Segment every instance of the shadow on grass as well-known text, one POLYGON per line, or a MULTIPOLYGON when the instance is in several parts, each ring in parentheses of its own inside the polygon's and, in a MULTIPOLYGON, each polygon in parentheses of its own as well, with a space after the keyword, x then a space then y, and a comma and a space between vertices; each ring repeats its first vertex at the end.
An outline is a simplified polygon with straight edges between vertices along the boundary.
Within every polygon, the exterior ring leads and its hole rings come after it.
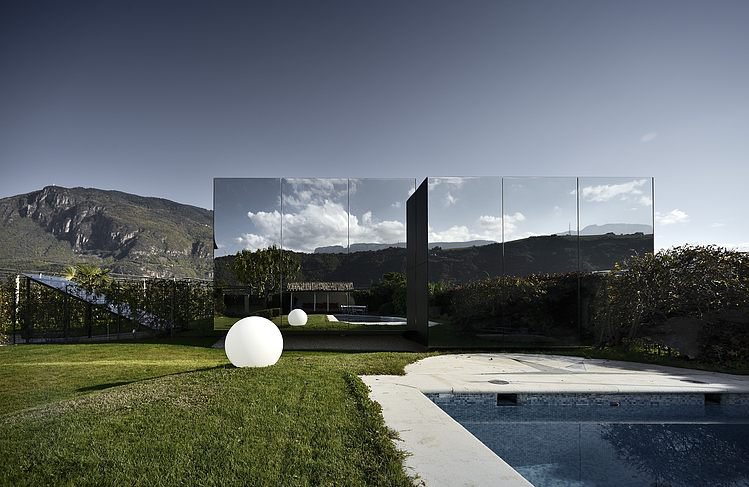
POLYGON ((119 381, 121 382, 116 382, 101 384, 80 388, 75 391, 79 392, 87 392, 98 391, 114 387, 130 384, 138 381, 119 381))
POLYGON ((229 363, 230 364, 223 364, 210 367, 206 367, 189 370, 167 374, 159 375, 131 381, 123 381, 99 384, 76 389, 76 392, 95 392, 136 383, 158 379, 166 377, 175 376, 192 373, 221 369, 232 369, 236 367, 229 363))

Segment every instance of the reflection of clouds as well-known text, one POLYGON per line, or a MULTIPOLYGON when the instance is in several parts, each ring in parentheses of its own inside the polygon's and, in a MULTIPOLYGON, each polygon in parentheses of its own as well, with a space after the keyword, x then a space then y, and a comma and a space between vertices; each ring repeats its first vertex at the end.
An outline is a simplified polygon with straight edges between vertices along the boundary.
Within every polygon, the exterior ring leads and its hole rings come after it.
POLYGON ((459 199, 455 197, 448 191, 446 195, 444 203, 446 207, 448 207, 454 205, 458 200, 459 199))
POLYGON ((278 243, 259 235, 249 233, 245 233, 236 238, 235 239, 236 243, 243 249, 251 250, 255 250, 269 247, 275 243, 278 243))
POLYGON ((656 223, 663 225, 669 225, 679 223, 685 223, 689 222, 689 215, 685 212, 678 209, 674 209, 669 212, 664 214, 660 212, 656 212, 655 217, 656 223))
POLYGON ((294 178, 285 180, 283 199, 283 203, 285 207, 299 208, 309 204, 323 204, 327 200, 337 200, 347 198, 348 190, 348 181, 345 179, 314 179, 294 178))
POLYGON ((586 186, 581 189, 581 195, 583 200, 593 202, 605 202, 617 198, 623 201, 632 200, 637 201, 644 206, 649 206, 652 202, 649 197, 644 196, 643 190, 641 188, 646 185, 648 179, 640 179, 618 184, 605 184, 593 186, 586 186))
MULTIPOLYGON (((351 242, 382 243, 402 242, 405 237, 405 224, 400 221, 379 221, 374 218, 371 211, 365 212, 360 219, 354 215, 350 215, 341 204, 327 200, 320 204, 308 204, 296 212, 283 212, 283 247, 294 251, 312 252, 318 247, 337 245, 346 247, 350 238, 351 242)), ((246 249, 253 250, 265 247, 275 242, 262 235, 278 235, 281 213, 276 212, 249 212, 248 216, 257 230, 257 234, 245 234, 237 239, 246 249)))
MULTIPOLYGON (((502 242, 502 234, 503 218, 498 216, 486 215, 482 215, 477 219, 473 228, 470 228, 464 225, 457 225, 441 231, 436 231, 430 227, 429 230, 429 242, 461 242, 475 240, 488 240, 502 242)), ((532 234, 527 232, 523 233, 519 232, 518 223, 526 220, 525 216, 519 212, 512 214, 504 215, 504 234, 505 240, 511 240, 528 236, 532 234)))
POLYGON ((467 178, 455 177, 441 177, 439 178, 428 178, 428 190, 431 191, 441 185, 445 186, 449 189, 460 189, 463 185, 467 178))

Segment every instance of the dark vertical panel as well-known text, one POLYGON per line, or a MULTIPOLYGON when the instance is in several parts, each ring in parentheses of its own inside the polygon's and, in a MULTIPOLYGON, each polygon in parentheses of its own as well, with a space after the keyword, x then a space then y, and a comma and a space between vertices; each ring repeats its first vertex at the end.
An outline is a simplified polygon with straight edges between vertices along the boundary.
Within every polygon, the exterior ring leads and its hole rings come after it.
POLYGON ((429 298, 428 285, 428 180, 425 180, 407 201, 407 314, 408 328, 416 341, 423 345, 428 345, 429 339, 428 316, 428 302, 429 298))

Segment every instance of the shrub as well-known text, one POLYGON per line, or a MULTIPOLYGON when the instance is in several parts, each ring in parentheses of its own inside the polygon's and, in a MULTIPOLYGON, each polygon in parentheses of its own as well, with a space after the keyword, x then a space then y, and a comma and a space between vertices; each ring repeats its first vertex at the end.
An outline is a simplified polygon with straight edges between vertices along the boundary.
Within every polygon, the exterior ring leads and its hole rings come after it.
POLYGON ((280 316, 281 312, 280 308, 270 308, 258 310, 253 312, 253 315, 258 316, 269 319, 280 316))
MULTIPOLYGON (((670 318, 680 317, 707 318, 707 326, 714 326, 719 321, 708 317, 718 312, 749 308, 749 255, 715 246, 682 246, 632 258, 606 275, 596 297, 595 322, 597 336, 599 344, 618 345, 625 339, 633 339, 646 333, 650 328, 663 323, 670 318)), ((728 344, 728 333, 708 330, 704 335, 704 340, 710 340, 712 344, 703 343, 703 348, 735 349, 736 345, 728 344)), ((733 330, 746 335, 747 331, 744 327, 733 330)))

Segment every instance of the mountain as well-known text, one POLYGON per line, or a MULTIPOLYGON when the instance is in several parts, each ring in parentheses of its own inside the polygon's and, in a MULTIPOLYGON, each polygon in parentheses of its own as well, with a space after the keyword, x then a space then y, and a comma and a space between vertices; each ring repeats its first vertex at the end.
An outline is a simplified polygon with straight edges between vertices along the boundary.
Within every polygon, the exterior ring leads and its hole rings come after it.
MULTIPOLYGON (((586 226, 580 230, 580 235, 604 235, 610 233, 618 235, 629 235, 638 233, 647 234, 653 234, 653 228, 651 225, 639 224, 615 223, 610 223, 608 224, 596 225, 596 224, 586 226)), ((567 231, 559 232, 555 235, 576 235, 576 230, 574 231, 567 231)))
MULTIPOLYGON (((506 242, 503 247, 501 243, 493 243, 450 248, 435 246, 430 249, 428 269, 430 281, 447 281, 464 283, 490 276, 502 276, 504 255, 504 274, 522 276, 538 273, 564 273, 578 271, 578 244, 580 259, 580 271, 587 272, 611 269, 615 262, 622 262, 633 255, 653 252, 653 236, 640 234, 626 235, 601 235, 581 236, 578 242, 578 236, 538 236, 506 242)), ((406 260, 407 252, 405 248, 390 247, 379 250, 344 253, 295 253, 301 265, 301 273, 293 280, 302 281, 336 281, 353 282, 356 288, 366 288, 379 281, 386 272, 406 272, 406 260)), ((234 256, 225 256, 215 259, 215 281, 220 286, 239 285, 230 269, 234 256)))
POLYGON ((167 277, 194 277, 207 278, 212 275, 212 211, 159 198, 139 196, 122 192, 87 188, 67 188, 56 186, 48 186, 38 191, 0 199, 0 267, 21 270, 59 271, 67 265, 83 262, 94 263, 118 273, 167 277))
MULTIPOLYGON (((369 243, 354 243, 349 246, 349 253, 368 251, 377 251, 389 248, 406 248, 406 242, 400 242, 391 244, 369 243)), ((463 248, 493 244, 497 242, 485 240, 474 240, 465 242, 431 242, 430 248, 437 248, 448 249, 463 248)), ((328 246, 315 248, 314 253, 317 254, 346 253, 345 247, 338 245, 328 246)))

